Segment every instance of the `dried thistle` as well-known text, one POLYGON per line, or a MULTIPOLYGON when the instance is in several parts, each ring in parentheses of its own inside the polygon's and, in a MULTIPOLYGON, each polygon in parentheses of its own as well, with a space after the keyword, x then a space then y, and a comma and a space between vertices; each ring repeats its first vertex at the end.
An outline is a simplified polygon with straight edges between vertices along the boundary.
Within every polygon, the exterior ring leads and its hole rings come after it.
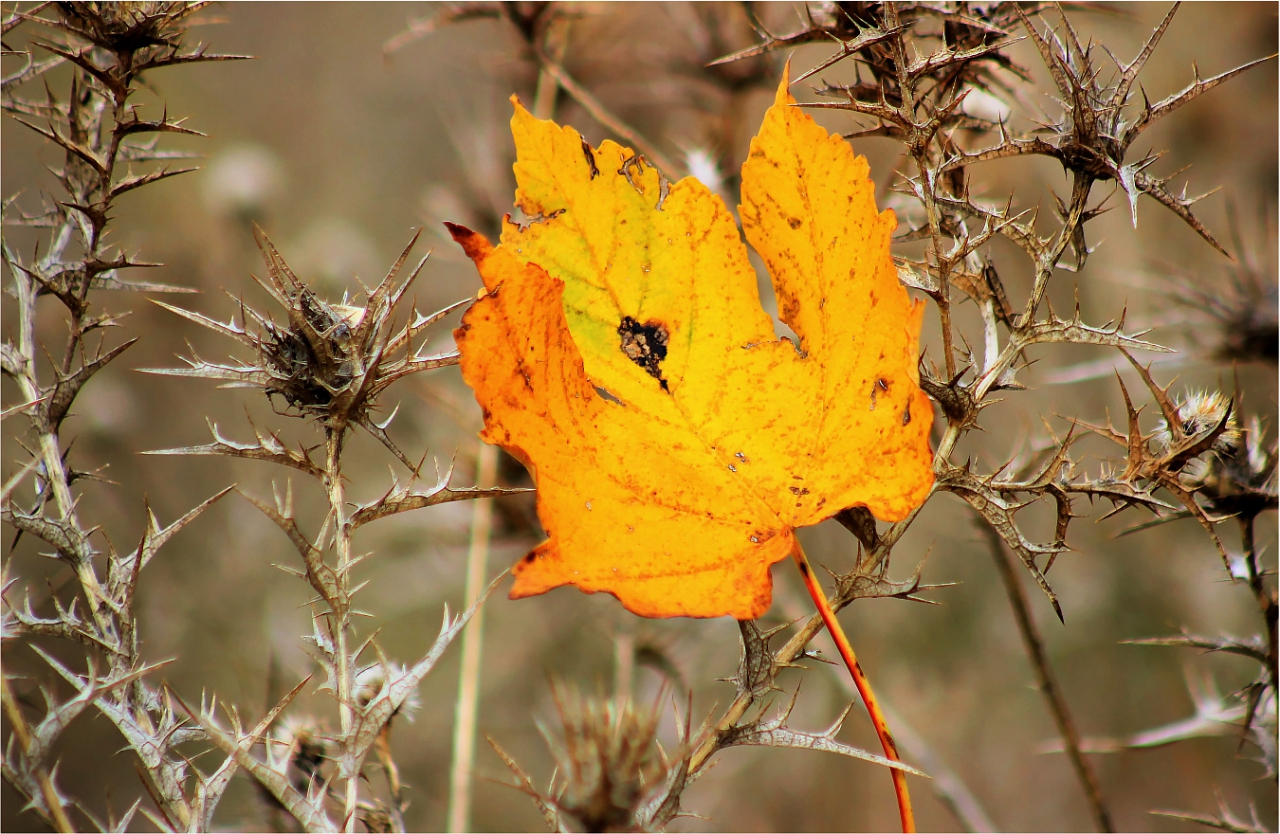
POLYGON ((291 714, 282 719, 272 731, 266 743, 267 759, 278 768, 291 771, 293 786, 304 793, 328 780, 322 769, 333 762, 332 736, 319 721, 308 715, 291 714))
POLYGON ((26 584, 6 579, 3 619, 7 638, 31 648, 47 672, 54 672, 71 698, 62 702, 56 688, 41 688, 44 706, 36 706, 31 685, 19 672, 22 654, 5 657, 4 704, 10 727, 3 765, 4 780, 29 802, 29 808, 56 829, 126 827, 139 811, 163 828, 208 828, 227 781, 204 780, 178 745, 200 739, 201 733, 184 725, 148 678, 156 667, 142 662, 136 607, 139 573, 168 541, 227 492, 221 492, 166 527, 144 506, 144 533, 136 548, 117 551, 105 530, 83 518, 79 504, 84 481, 101 478, 77 468, 61 432, 82 388, 133 344, 135 339, 111 340, 125 315, 99 309, 98 289, 177 293, 184 288, 121 279, 121 269, 153 266, 108 243, 108 227, 122 195, 194 168, 168 168, 168 162, 188 155, 156 147, 161 133, 198 134, 164 112, 158 119, 145 119, 132 97, 153 71, 168 66, 237 59, 185 44, 200 3, 63 3, 11 8, 4 18, 5 58, 20 64, 3 78, 0 105, 14 120, 36 132, 60 156, 50 169, 57 188, 35 208, 21 206, 17 196, 3 200, 5 291, 11 302, 2 352, 3 373, 19 390, 22 404, 4 413, 28 417, 30 442, 10 445, 20 470, 6 483, 0 515, 17 533, 12 544, 28 537, 43 543, 66 567, 73 579, 56 592, 37 591, 36 605, 26 584), (99 820, 57 788, 55 743, 73 716, 90 709, 107 717, 137 756, 155 807, 133 802, 122 817, 99 820), (61 306, 67 339, 63 345, 40 343, 41 298, 61 306), (84 665, 57 660, 31 643, 37 637, 78 643, 86 652, 84 665), (47 240, 28 258, 18 252, 9 232, 23 226, 47 240), (42 30, 15 49, 15 30, 24 25, 42 30), (69 63, 68 83, 49 71, 69 63))
POLYGON ((1277 458, 1275 438, 1268 441, 1260 418, 1254 414, 1243 429, 1238 430, 1232 444, 1184 468, 1184 476, 1197 491, 1211 510, 1220 515, 1253 518, 1265 511, 1277 509, 1277 458))
POLYGON ((1276 366, 1280 341, 1280 299, 1275 278, 1277 272, 1274 212, 1263 210, 1257 232, 1247 239, 1243 230, 1249 226, 1228 203, 1228 215, 1232 238, 1231 248, 1239 255, 1236 261, 1218 264, 1206 273, 1184 271, 1173 266, 1166 271, 1172 275, 1175 291, 1169 296, 1179 309, 1178 313, 1204 325, 1190 328, 1193 336, 1199 336, 1196 346, 1220 362, 1261 362, 1276 366), (1245 241, 1262 237, 1265 246, 1245 241), (1200 336, 1212 332, 1211 340, 1200 336))
MULTIPOLYGON (((924 371, 929 392, 944 406, 948 420, 938 462, 956 473, 947 492, 987 511, 984 515, 1010 546, 1014 546, 1038 580, 1047 576, 1056 554, 1068 551, 1067 527, 1073 523, 1079 496, 1108 498, 1118 511, 1138 505, 1170 517, 1179 516, 1156 481, 1131 475, 1127 457, 1116 464, 1104 462, 1104 476, 1086 476, 1071 443, 1078 435, 1068 434, 1067 440, 1035 438, 1003 468, 986 467, 980 454, 973 462, 955 458, 959 440, 972 428, 993 428, 983 411, 997 400, 994 392, 1008 392, 1006 409, 1020 402, 1018 376, 1026 377, 1027 347, 1068 343, 1151 350, 1159 348, 1110 323, 1102 325, 1082 319, 1079 310, 1063 316, 1045 308, 1046 286, 1062 274, 1064 250, 1073 250, 1078 269, 1089 250, 1083 229, 1106 206, 1088 186, 1112 183, 1126 192, 1133 210, 1138 193, 1163 198, 1150 188, 1152 181, 1164 188, 1165 199, 1188 201, 1183 207, 1189 216, 1193 202, 1164 183, 1145 179, 1158 163, 1117 144, 1106 147, 1105 124, 1092 136, 1073 122, 1075 111, 1051 114, 1039 130, 1018 132, 1014 119, 1029 98, 1021 69, 1009 63, 1007 45, 1023 36, 1047 44, 1060 73, 1074 74, 1073 88, 1083 100, 1106 106, 1122 79, 1111 72, 1100 46, 1084 45, 1065 20, 1049 29, 1034 17, 1045 5, 1024 3, 1020 9, 1032 20, 1024 24, 1016 7, 997 4, 838 4, 810 4, 797 34, 773 36, 753 14, 771 12, 763 7, 747 7, 762 44, 752 49, 753 60, 720 64, 709 83, 736 90, 772 73, 768 57, 800 43, 829 43, 829 57, 813 68, 810 79, 837 62, 856 71, 855 81, 846 88, 827 85, 824 104, 842 105, 850 97, 861 107, 889 107, 887 121, 869 109, 844 108, 862 119, 849 125, 850 134, 897 136, 908 152, 903 171, 903 205, 915 200, 919 211, 902 213, 914 224, 903 242, 921 241, 926 248, 901 261, 936 303, 944 325, 944 359, 934 349, 924 371), (975 198, 969 193, 983 194, 978 153, 1022 144, 1045 158, 1061 161, 1073 184, 1069 193, 1061 195, 1057 215, 1037 218, 1013 203, 975 198), (982 317, 982 329, 969 334, 951 326, 951 301, 975 303, 982 317), (1047 529, 1037 535, 1018 513, 1033 504, 1045 504, 1050 510, 1047 529), (997 235, 1010 239, 1029 259, 1029 264, 1000 259, 990 244, 997 235), (1130 188, 1109 169, 1129 167, 1134 182, 1130 188), (1094 63, 1090 69, 1078 64, 1079 52, 1094 63), (1076 189, 1076 181, 1096 177, 1096 182, 1076 189), (1033 291, 1020 297, 1016 288, 1028 285, 1033 291), (1046 234, 1045 227, 1055 219, 1061 222, 1046 234), (1009 281, 1021 271, 1026 281, 1009 281)), ((295 329, 289 314, 266 316, 276 330, 267 332, 253 316, 242 317, 238 327, 265 341, 261 346, 247 347, 244 363, 220 361, 222 368, 259 367, 267 374, 252 386, 267 394, 282 413, 313 419, 328 438, 334 427, 360 425, 353 405, 338 406, 329 425, 334 399, 362 400, 367 406, 363 416, 374 426, 381 417, 378 397, 360 395, 347 338, 364 320, 361 303, 320 299, 312 292, 310 328, 295 329), (327 365, 314 359, 313 340, 319 338, 333 361, 327 365)), ((1209 449, 1184 459, 1170 458, 1164 467, 1213 520, 1235 515, 1242 531, 1249 530, 1260 512, 1275 509, 1275 450, 1256 419, 1248 419, 1231 408, 1228 425, 1209 449), (1235 449, 1215 448, 1236 423, 1242 436, 1235 449)), ((339 652, 326 602, 345 610, 357 589, 347 586, 349 574, 334 553, 340 539, 364 523, 396 512, 452 498, 447 476, 424 492, 397 482, 383 496, 360 507, 333 512, 322 530, 304 532, 292 513, 290 492, 285 488, 279 501, 260 504, 288 535, 304 560, 306 577, 324 602, 317 600, 317 655, 327 673, 337 668, 339 652)), ((563 88, 615 134, 614 125, 628 127, 602 107, 610 96, 593 92, 595 80, 578 49, 571 50, 563 22, 571 12, 562 4, 470 4, 451 6, 435 23, 487 17, 503 21, 515 31, 544 79, 557 72, 571 82, 563 88)), ((1202 299, 1190 292, 1183 293, 1215 326, 1200 331, 1214 333, 1213 354, 1218 357, 1275 362, 1274 269, 1261 269, 1236 292, 1233 267, 1224 266, 1202 299)), ((52 537, 67 532, 64 526, 19 517, 55 516, 60 498, 77 498, 85 479, 60 441, 51 450, 39 443, 30 443, 36 455, 27 465, 16 467, 5 486, 6 497, 12 492, 20 531, 42 529, 52 537), (44 465, 55 454, 62 467, 44 465)), ((118 317, 102 317, 88 289, 126 286, 117 269, 130 263, 133 256, 103 249, 107 254, 79 269, 39 271, 41 264, 26 264, 39 278, 31 297, 56 298, 71 310, 83 303, 83 329, 76 334, 107 333, 119 323, 118 317)), ((34 634, 51 635, 79 641, 94 651, 108 652, 113 643, 101 644, 91 601, 103 599, 87 592, 77 600, 55 600, 43 609, 39 603, 3 609, 5 635, 21 641, 34 634)), ((82 384, 117 357, 117 343, 108 341, 99 348, 91 340, 84 365, 73 364, 66 379, 50 377, 32 397, 24 390, 17 404, 6 403, 4 417, 30 413, 56 429, 82 384)), ((223 436, 214 428, 213 443, 184 450, 196 454, 220 454, 278 463, 317 478, 340 482, 343 476, 313 449, 289 447, 267 426, 244 444, 223 436)), ((915 582, 895 583, 889 580, 890 554, 911 523, 878 528, 870 519, 854 520, 850 527, 865 549, 856 571, 839 576, 836 588, 852 598, 863 585, 909 593, 915 582)), ((1275 581, 1252 546, 1252 533, 1242 532, 1242 548, 1229 550, 1232 575, 1250 584, 1271 633, 1233 639, 1232 645, 1249 647, 1263 674, 1275 668, 1275 581)), ((175 39, 163 26, 141 25, 134 9, 160 9, 164 4, 83 4, 44 6, 46 17, 80 7, 106 21, 98 29, 75 22, 98 41, 126 46, 130 37, 161 58, 175 39)), ((396 828, 395 801, 366 798, 373 787, 366 772, 354 817, 340 818, 347 808, 345 796, 326 795, 320 816, 309 816, 305 805, 292 806, 308 824, 318 828, 357 819, 371 829, 396 828)), ((1171 397, 1179 416, 1143 440, 1148 463, 1170 454, 1190 437, 1205 435, 1217 422, 1184 420, 1185 399, 1171 397)), ((748 676, 755 683, 739 696, 715 726, 745 732, 754 719, 756 729, 773 719, 760 720, 749 707, 776 682, 770 673, 748 676)), ((376 708, 381 716, 388 704, 379 699, 396 684, 364 687, 353 670, 368 666, 368 656, 350 661, 352 713, 376 708)), ((1119 125, 1126 131, 1148 109, 1163 115, 1216 82, 1197 80, 1173 106, 1150 105, 1136 96, 1138 82, 1130 82, 1129 104, 1119 125)), ((753 648, 757 669, 772 671, 775 663, 804 659, 804 641, 815 632, 804 625, 783 649, 753 648)), ((1274 691, 1252 687, 1245 694, 1259 705, 1253 709, 1255 735, 1265 743, 1269 736, 1274 763, 1274 691)), ((1185 815, 1189 819, 1240 830, 1265 828, 1255 815, 1234 816, 1224 805, 1219 816, 1185 815)), ((171 798, 173 782, 158 782, 161 808, 152 821, 163 827, 179 827, 184 818, 171 810, 182 806, 171 798)), ((44 103, 11 105, 10 75, 5 80, 5 106, 44 130, 44 103)), ((219 770, 206 789, 210 798, 191 819, 190 826, 208 825, 223 770, 219 770)), ((698 737, 710 746, 694 749, 695 773, 703 773, 717 747, 713 733, 698 737)), ((56 55, 44 62, 32 60, 22 71, 26 80, 35 79, 67 59, 56 55)), ((680 67, 692 67, 723 43, 725 53, 737 49, 742 40, 728 37, 720 41, 711 38, 697 61, 681 60, 680 67)), ((152 557, 160 535, 153 532, 149 546, 135 551, 141 558, 119 557, 123 567, 140 566, 152 557)), ((60 545, 77 545, 58 551, 65 562, 85 554, 101 563, 102 555, 79 549, 75 538, 65 538, 60 545)), ((6 691, 5 708, 16 703, 34 729, 41 719, 24 699, 13 700, 6 691)), ((163 160, 163 152, 123 143, 122 159, 131 154, 163 160)), ((29 216, 29 223, 53 226, 64 221, 54 212, 40 212, 29 216)), ((381 740, 390 725, 369 718, 368 733, 381 740)), ((86 59, 101 65, 111 50, 101 43, 86 59)), ((5 373, 20 366, 21 352, 10 353, 6 344, 5 373)), ((131 808, 123 818, 104 820, 100 827, 125 827, 135 812, 131 808)), ((541 100, 556 101, 556 84, 540 82, 541 100)), ((95 222, 99 215, 71 212, 72 223, 95 222)), ((402 671, 392 663, 372 667, 392 671, 385 676, 396 681, 402 671)), ((732 113, 719 117, 726 135, 732 134, 732 113)), ((340 690, 339 675, 330 672, 327 683, 335 694, 340 690)), ((1246 714, 1248 704, 1230 701, 1234 714, 1246 714)), ((189 726, 179 731, 189 741, 201 731, 189 726)), ((16 216, 16 203, 6 202, 6 220, 16 216)), ((6 49, 11 23, 21 22, 15 17, 5 19, 6 49)), ((1225 247, 1238 254, 1248 252, 1234 241, 1225 247)), ((329 774, 337 771, 336 758, 322 766, 329 774)), ((22 591, 21 582, 7 585, 9 595, 22 591)), ((77 156, 68 163, 72 172, 85 161, 77 156)), ((64 140, 74 132, 59 125, 58 136, 64 140)), ((163 768, 156 767, 156 781, 167 777, 163 768)), ((728 22, 732 15, 715 12, 714 17, 728 22)), ((57 107, 72 107, 64 95, 57 107)), ((340 780, 332 782, 339 793, 345 786, 340 780)), ((93 200, 78 201, 98 211, 93 200)), ((60 357, 61 344, 48 351, 60 357)), ((1144 61, 1151 43, 1137 56, 1144 61)), ((402 463, 410 465, 405 455, 395 454, 402 463)), ((1221 416, 1220 408, 1203 412, 1221 416)), ((331 740, 344 734, 330 730, 331 740)), ((194 768, 178 773, 188 778, 194 768)), ((731 159, 722 170, 732 171, 731 159)), ((1082 282, 1092 278, 1082 271, 1082 282)), ((1256 405, 1251 395, 1243 401, 1256 405)))
POLYGON ((664 784, 666 768, 657 745, 658 710, 640 711, 625 701, 587 696, 563 686, 555 686, 553 692, 562 732, 560 740, 545 732, 563 782, 553 803, 573 831, 624 831, 647 830, 638 816, 649 793, 664 784))
MULTIPOLYGON (((1012 7, 1049 70, 1060 97, 1061 117, 1042 124, 1036 136, 1020 137, 1002 135, 1000 144, 960 158, 943 166, 944 171, 976 162, 1031 154, 1051 156, 1074 176, 1073 191, 1088 190, 1095 181, 1114 181, 1128 199, 1135 228, 1137 224, 1137 198, 1143 192, 1171 210, 1219 252, 1228 253, 1191 212, 1192 205, 1207 195, 1188 197, 1184 190, 1177 195, 1168 189, 1169 178, 1160 179, 1145 172, 1160 156, 1152 153, 1132 161, 1128 159, 1130 147, 1145 130, 1165 116, 1227 80, 1271 58, 1260 58, 1203 81, 1197 76, 1189 87, 1152 105, 1136 80, 1171 22, 1177 9, 1175 4, 1129 64, 1091 42, 1085 46, 1064 13, 1061 18, 1061 32, 1042 32, 1018 5, 1012 7), (1109 82, 1094 57, 1095 47, 1106 53, 1117 71, 1109 82), (1135 84, 1143 94, 1140 108, 1135 101, 1135 84), (1136 116, 1126 115, 1138 107, 1136 116)), ((1088 250, 1077 244, 1077 259, 1082 262, 1088 250)))
POLYGON ((591 831, 660 831, 680 813, 680 795, 690 782, 689 757, 692 751, 689 723, 682 724, 676 752, 670 757, 657 739, 662 694, 649 710, 639 710, 628 699, 586 695, 553 681, 552 692, 561 726, 558 734, 539 726, 556 763, 556 773, 547 791, 539 791, 525 772, 491 738, 490 743, 519 783, 516 787, 534 799, 550 829, 560 832, 591 831))
POLYGON ((286 414, 315 420, 330 438, 341 438, 352 424, 360 426, 380 441, 410 470, 418 469, 390 439, 386 431, 396 413, 379 422, 374 419, 380 394, 395 381, 415 373, 456 364, 457 353, 427 354, 424 335, 429 327, 466 302, 457 303, 425 317, 414 309, 406 312, 406 321, 397 322, 406 294, 425 265, 425 256, 401 283, 396 280, 418 238, 416 234, 383 280, 373 289, 366 288, 364 305, 351 305, 345 296, 339 303, 327 303, 296 276, 264 234, 258 243, 266 261, 268 280, 255 279, 285 315, 283 323, 240 302, 240 322, 220 323, 203 315, 158 302, 163 307, 251 348, 253 360, 234 364, 208 363, 196 357, 187 360, 188 369, 146 369, 150 373, 228 381, 230 387, 256 387, 270 399, 281 398, 286 414))
MULTIPOLYGON (((1083 270, 1089 250, 1085 226, 1105 208, 1091 194, 1098 183, 1113 183, 1126 194, 1136 226, 1138 196, 1145 193, 1167 207, 1218 250, 1226 252, 1191 211, 1197 199, 1171 190, 1167 180, 1149 172, 1158 155, 1133 156, 1132 146, 1148 126, 1260 61, 1250 62, 1208 80, 1200 80, 1155 105, 1139 97, 1138 76, 1172 20, 1171 10, 1130 63, 1116 59, 1097 44, 1084 44, 1060 8, 1060 24, 1047 31, 1037 17, 1044 7, 1033 4, 832 4, 804 12, 801 30, 778 37, 755 22, 760 44, 725 57, 725 62, 814 42, 830 42, 836 51, 797 79, 815 76, 838 62, 855 71, 853 83, 817 87, 824 100, 802 106, 847 112, 862 121, 849 137, 882 136, 899 140, 906 154, 901 187, 912 226, 898 240, 925 244, 923 258, 900 258, 899 272, 905 283, 927 293, 936 305, 942 333, 941 368, 922 368, 922 387, 942 405, 948 423, 936 446, 937 489, 965 500, 1020 559, 1062 616, 1045 574, 1067 545, 1075 497, 1106 498, 1120 511, 1138 505, 1163 514, 1176 509, 1155 495, 1161 489, 1174 496, 1183 514, 1197 518, 1228 562, 1214 525, 1225 513, 1210 492, 1256 495, 1258 510, 1275 507, 1274 499, 1252 492, 1268 482, 1269 474, 1234 472, 1250 455, 1242 449, 1233 405, 1219 395, 1175 402, 1144 367, 1133 361, 1165 418, 1162 429, 1144 434, 1128 393, 1124 391, 1129 431, 1102 430, 1126 450, 1126 461, 1094 478, 1082 476, 1071 448, 1075 435, 1040 444, 1041 453, 985 473, 973 460, 950 460, 960 438, 979 425, 994 392, 1021 388, 1015 377, 1030 345, 1091 344, 1128 352, 1168 350, 1124 331, 1124 322, 1090 325, 1077 309, 1065 317, 1046 304, 1048 282, 1064 267, 1083 270), (1019 213, 1009 201, 973 198, 969 183, 981 162, 1035 154, 1057 160, 1070 182, 1069 194, 1055 196, 1056 227, 1047 235, 1034 211, 1019 213), (1027 74, 1008 59, 1006 47, 1023 36, 1032 42, 1053 78, 1061 111, 1020 133, 1009 118, 1023 103, 1027 74), (1024 300, 1010 297, 989 244, 1000 235, 1027 255, 1030 291, 1024 300), (1056 509, 1052 538, 1042 543, 1024 533, 1017 515, 1025 506, 1049 500, 1056 509), (953 317, 953 286, 977 306, 984 328, 971 338, 956 330, 953 317), (1103 52, 1113 61, 1114 73, 1098 61, 1103 52), (1075 265, 1063 261, 1070 249, 1075 265)), ((883 579, 891 550, 915 518, 882 529, 848 511, 840 518, 866 550, 857 571, 883 579)), ((1239 304, 1225 292, 1223 304, 1202 304, 1221 320, 1248 324, 1223 341, 1222 354, 1238 355, 1265 328, 1272 304, 1249 305, 1242 290, 1239 304)), ((1267 626, 1270 663, 1275 666, 1276 596, 1257 567, 1248 526, 1246 572, 1267 626)), ((1097 790, 1088 792, 1096 821, 1110 818, 1097 790)), ((1098 785, 1086 759, 1074 750, 1085 784, 1098 785)), ((1274 466, 1263 452, 1253 451, 1253 463, 1274 466)), ((1050 700, 1066 711, 1060 692, 1045 691, 1050 700)), ((733 705, 735 711, 752 699, 745 692, 733 705)))

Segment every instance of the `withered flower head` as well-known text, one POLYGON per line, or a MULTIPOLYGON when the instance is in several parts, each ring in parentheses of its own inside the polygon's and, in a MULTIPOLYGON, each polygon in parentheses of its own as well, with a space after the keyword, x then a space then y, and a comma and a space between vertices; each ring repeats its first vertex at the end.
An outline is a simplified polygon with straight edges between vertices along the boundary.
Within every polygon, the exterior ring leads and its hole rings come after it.
POLYGON ((180 37, 190 24, 186 19, 209 4, 202 2, 91 2, 61 2, 56 4, 66 29, 86 41, 117 53, 132 52, 152 46, 177 47, 180 37))
MULTIPOLYGON (((1177 405, 1177 413, 1182 437, 1197 437, 1213 430, 1226 418, 1227 422, 1222 431, 1213 441, 1211 452, 1230 454, 1237 448, 1241 436, 1235 414, 1228 415, 1231 405, 1230 400, 1218 391, 1190 391, 1177 405)), ((1163 448, 1167 448, 1173 441, 1167 421, 1161 421, 1154 439, 1163 448)))
POLYGON ((270 757, 286 765, 292 774, 292 780, 296 786, 304 787, 316 779, 324 765, 330 758, 330 743, 321 726, 313 717, 305 715, 292 715, 286 717, 273 732, 268 744, 270 757))
POLYGON ((1208 272, 1170 269, 1174 290, 1166 297, 1183 309, 1178 312, 1192 323, 1190 333, 1213 358, 1222 362, 1260 362, 1275 366, 1280 356, 1276 350, 1280 340, 1280 300, 1275 279, 1277 264, 1274 235, 1269 232, 1275 225, 1273 213, 1264 211, 1257 232, 1249 232, 1247 223, 1228 205, 1228 216, 1233 237, 1231 248, 1238 254, 1238 260, 1216 266, 1208 272), (1265 246, 1249 245, 1256 240, 1265 241, 1265 246))
MULTIPOLYGON (((385 664, 379 663, 365 668, 356 675, 354 696, 357 704, 362 708, 367 707, 383 690, 388 684, 397 680, 407 674, 406 668, 397 663, 391 662, 385 664)), ((412 722, 416 712, 421 707, 421 699, 416 689, 413 689, 393 715, 402 716, 412 722)))
POLYGON ((421 336, 430 325, 461 305, 457 303, 426 317, 411 308, 404 322, 394 320, 406 293, 427 261, 425 257, 398 287, 395 281, 417 239, 417 234, 376 288, 365 288, 365 304, 356 304, 344 297, 340 303, 328 304, 295 275, 264 234, 259 241, 267 266, 267 281, 254 277, 286 315, 283 323, 240 302, 240 322, 221 323, 202 315, 156 301, 161 306, 237 341, 254 351, 253 361, 222 365, 191 357, 184 369, 148 369, 156 373, 226 380, 230 387, 260 388, 286 415, 315 420, 330 434, 344 432, 353 424, 361 426, 377 438, 411 470, 414 466, 385 434, 391 417, 378 424, 373 418, 381 392, 397 380, 410 374, 457 363, 456 351, 428 356, 421 336))
POLYGON ((1277 509, 1277 453, 1274 439, 1267 443, 1261 422, 1257 416, 1252 416, 1243 430, 1235 431, 1236 441, 1232 447, 1193 461, 1183 470, 1184 481, 1204 498, 1210 509, 1220 514, 1253 517, 1264 511, 1277 509))
POLYGON ((601 696, 586 696, 558 685, 553 693, 562 726, 563 742, 547 737, 563 781, 558 797, 552 800, 564 823, 580 831, 630 831, 647 830, 645 807, 653 796, 664 788, 667 766, 656 739, 658 710, 641 711, 630 704, 601 696))

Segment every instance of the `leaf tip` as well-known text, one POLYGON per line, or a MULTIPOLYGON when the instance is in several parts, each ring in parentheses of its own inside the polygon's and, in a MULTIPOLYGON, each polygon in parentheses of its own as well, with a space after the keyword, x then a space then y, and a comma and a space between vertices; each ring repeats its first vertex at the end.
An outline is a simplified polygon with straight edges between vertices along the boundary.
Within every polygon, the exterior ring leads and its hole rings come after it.
POLYGON ((446 221, 444 224, 454 241, 459 244, 470 259, 477 261, 487 256, 492 249, 490 242, 482 235, 462 225, 446 221))
POLYGON ((775 106, 787 106, 795 103, 794 97, 790 94, 789 89, 791 83, 790 78, 790 58, 788 58, 783 67, 781 78, 775 97, 775 106))

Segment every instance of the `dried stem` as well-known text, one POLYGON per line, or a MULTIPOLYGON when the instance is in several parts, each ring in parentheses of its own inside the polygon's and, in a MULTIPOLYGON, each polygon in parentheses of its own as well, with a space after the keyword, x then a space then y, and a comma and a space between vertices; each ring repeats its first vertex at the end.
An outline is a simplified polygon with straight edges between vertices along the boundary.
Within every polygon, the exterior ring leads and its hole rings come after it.
POLYGON ((1103 798, 1096 774, 1081 750, 1080 739, 1063 695, 1056 681, 1040 635, 1031 613, 1026 594, 1021 585, 1018 568, 999 535, 992 527, 980 519, 979 524, 1005 585, 1018 627, 1034 669, 1039 687, 1045 698, 1064 742, 1064 747, 1085 792, 1094 821, 1100 831, 1111 832, 1116 830, 1103 798))
MULTIPOLYGON (((447 831, 462 832, 470 830, 473 776, 480 688, 481 661, 483 644, 483 608, 475 614, 462 636, 462 657, 455 713, 447 831)), ((473 502, 466 579, 466 599, 476 599, 484 588, 492 523, 493 499, 479 499, 473 502)), ((477 456, 476 484, 493 483, 496 478, 498 453, 496 447, 481 443, 477 456)))
POLYGON ((387 781, 389 802, 394 831, 402 832, 407 830, 404 819, 404 811, 407 804, 403 794, 403 784, 390 747, 390 723, 379 734, 374 747, 375 753, 383 769, 387 781))
MULTIPOLYGON (((345 426, 328 429, 326 449, 325 485, 329 504, 329 517, 333 524, 333 535, 338 565, 336 571, 338 580, 344 588, 349 585, 352 554, 350 526, 346 517, 346 504, 341 459, 345 436, 345 426)), ((349 611, 344 608, 330 611, 329 627, 336 647, 337 696, 343 742, 350 737, 353 725, 353 687, 354 681, 353 658, 348 643, 350 626, 349 611)), ((354 832, 359 798, 359 775, 354 773, 346 779, 343 824, 345 832, 354 832)))
POLYGON ((129 268, 158 265, 137 262, 109 243, 109 224, 118 211, 117 196, 188 170, 163 167, 182 153, 156 150, 154 141, 162 132, 199 135, 165 113, 158 121, 143 120, 134 95, 156 69, 179 64, 235 59, 181 44, 203 3, 39 4, 5 13, 5 58, 26 56, 29 70, 5 77, 3 109, 50 144, 61 159, 48 167, 57 185, 35 215, 15 209, 16 198, 5 200, 3 262, 7 273, 6 294, 14 298, 13 327, 3 343, 3 372, 23 394, 34 443, 9 445, 31 450, 35 485, 29 510, 7 491, 0 512, 7 524, 44 542, 75 576, 70 601, 55 592, 53 618, 36 617, 27 599, 20 610, 5 600, 5 638, 49 634, 90 647, 86 673, 75 672, 35 649, 78 695, 59 706, 53 689, 43 689, 47 715, 34 729, 21 715, 10 688, 11 669, 5 672, 5 703, 14 739, 27 742, 6 746, 5 778, 59 829, 71 829, 54 782, 55 767, 43 761, 70 720, 89 705, 111 721, 138 755, 161 816, 183 827, 206 827, 223 788, 215 784, 198 797, 185 793, 188 760, 173 749, 179 741, 200 738, 199 731, 179 729, 157 693, 143 677, 152 669, 141 662, 135 607, 139 572, 161 546, 212 502, 207 502, 166 528, 146 509, 146 531, 136 550, 116 552, 107 533, 80 517, 75 482, 82 477, 62 440, 63 424, 85 384, 136 341, 129 338, 110 348, 105 337, 124 314, 104 312, 92 290, 187 291, 179 287, 121 281, 118 273, 129 268), (61 346, 39 343, 36 322, 51 315, 38 309, 41 297, 60 305, 67 336, 61 346), (47 231, 47 240, 25 259, 12 246, 8 231, 17 225, 47 231), (42 35, 15 39, 11 30, 20 25, 41 26, 42 35), (71 71, 56 80, 44 72, 65 62, 71 71), (53 58, 35 63, 34 51, 47 51, 53 58), (93 542, 107 541, 104 553, 93 542), (42 90, 29 98, 23 90, 42 90))
MULTIPOLYGON (((743 689, 716 723, 711 732, 697 747, 689 759, 689 773, 691 778, 701 773, 719 748, 718 741, 720 735, 737 725, 755 701, 755 696, 749 689, 743 689)), ((824 620, 821 614, 813 614, 774 656, 779 667, 793 662, 803 654, 807 645, 824 627, 824 620)))
POLYGON ((1245 514, 1238 519, 1241 531, 1242 556, 1247 574, 1247 581, 1256 601, 1266 629, 1268 662, 1265 670, 1272 692, 1277 691, 1277 672, 1278 650, 1277 620, 1280 610, 1276 592, 1267 588, 1264 572, 1259 565, 1255 544, 1254 531, 1256 516, 1252 514, 1245 514))

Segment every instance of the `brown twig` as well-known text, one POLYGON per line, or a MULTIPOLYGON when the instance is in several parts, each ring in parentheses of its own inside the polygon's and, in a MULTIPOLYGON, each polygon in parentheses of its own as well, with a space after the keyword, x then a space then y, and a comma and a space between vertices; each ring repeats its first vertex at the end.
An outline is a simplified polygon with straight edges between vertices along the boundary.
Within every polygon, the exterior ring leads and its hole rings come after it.
MULTIPOLYGON (((453 832, 470 831, 473 774, 483 639, 483 608, 474 617, 462 636, 462 658, 456 706, 447 830, 453 832)), ((472 504, 471 538, 468 555, 465 595, 468 600, 478 597, 487 583, 485 577, 492 523, 493 499, 479 499, 472 504)), ((477 484, 493 483, 496 479, 498 453, 495 447, 483 443, 478 451, 476 479, 477 484)))
POLYGON ((1246 515, 1239 518, 1244 563, 1248 573, 1247 580, 1265 622, 1267 637, 1268 662, 1266 671, 1270 685, 1274 691, 1277 686, 1277 671, 1278 649, 1277 619, 1280 609, 1275 592, 1268 590, 1265 581, 1265 573, 1258 564, 1254 535, 1255 515, 1246 515))
POLYGON ((1064 743, 1064 747, 1085 791, 1095 823, 1100 831, 1111 832, 1116 830, 1103 798, 1097 776, 1081 750, 1079 736, 1060 688, 1053 674, 1041 636, 1031 614, 1026 594, 1020 583, 1018 567, 1006 548, 998 533, 988 524, 980 521, 979 526, 987 542, 1005 585, 1017 623, 1037 678, 1038 686, 1044 695, 1064 743))
POLYGON ((542 46, 534 44, 534 53, 542 70, 550 74, 555 80, 593 119, 632 147, 663 173, 670 177, 676 176, 679 169, 666 155, 634 129, 609 111, 593 94, 580 84, 558 63, 548 56, 542 46))
MULTIPOLYGON (((720 734, 736 725, 755 701, 755 696, 748 690, 743 689, 690 758, 688 771, 691 778, 697 776, 707 764, 710 758, 719 749, 718 740, 720 734)), ((808 644, 825 626, 821 614, 813 614, 781 649, 775 653, 775 662, 781 666, 793 661, 800 657, 808 644)), ((841 606, 837 603, 834 609, 838 610, 841 606)))

